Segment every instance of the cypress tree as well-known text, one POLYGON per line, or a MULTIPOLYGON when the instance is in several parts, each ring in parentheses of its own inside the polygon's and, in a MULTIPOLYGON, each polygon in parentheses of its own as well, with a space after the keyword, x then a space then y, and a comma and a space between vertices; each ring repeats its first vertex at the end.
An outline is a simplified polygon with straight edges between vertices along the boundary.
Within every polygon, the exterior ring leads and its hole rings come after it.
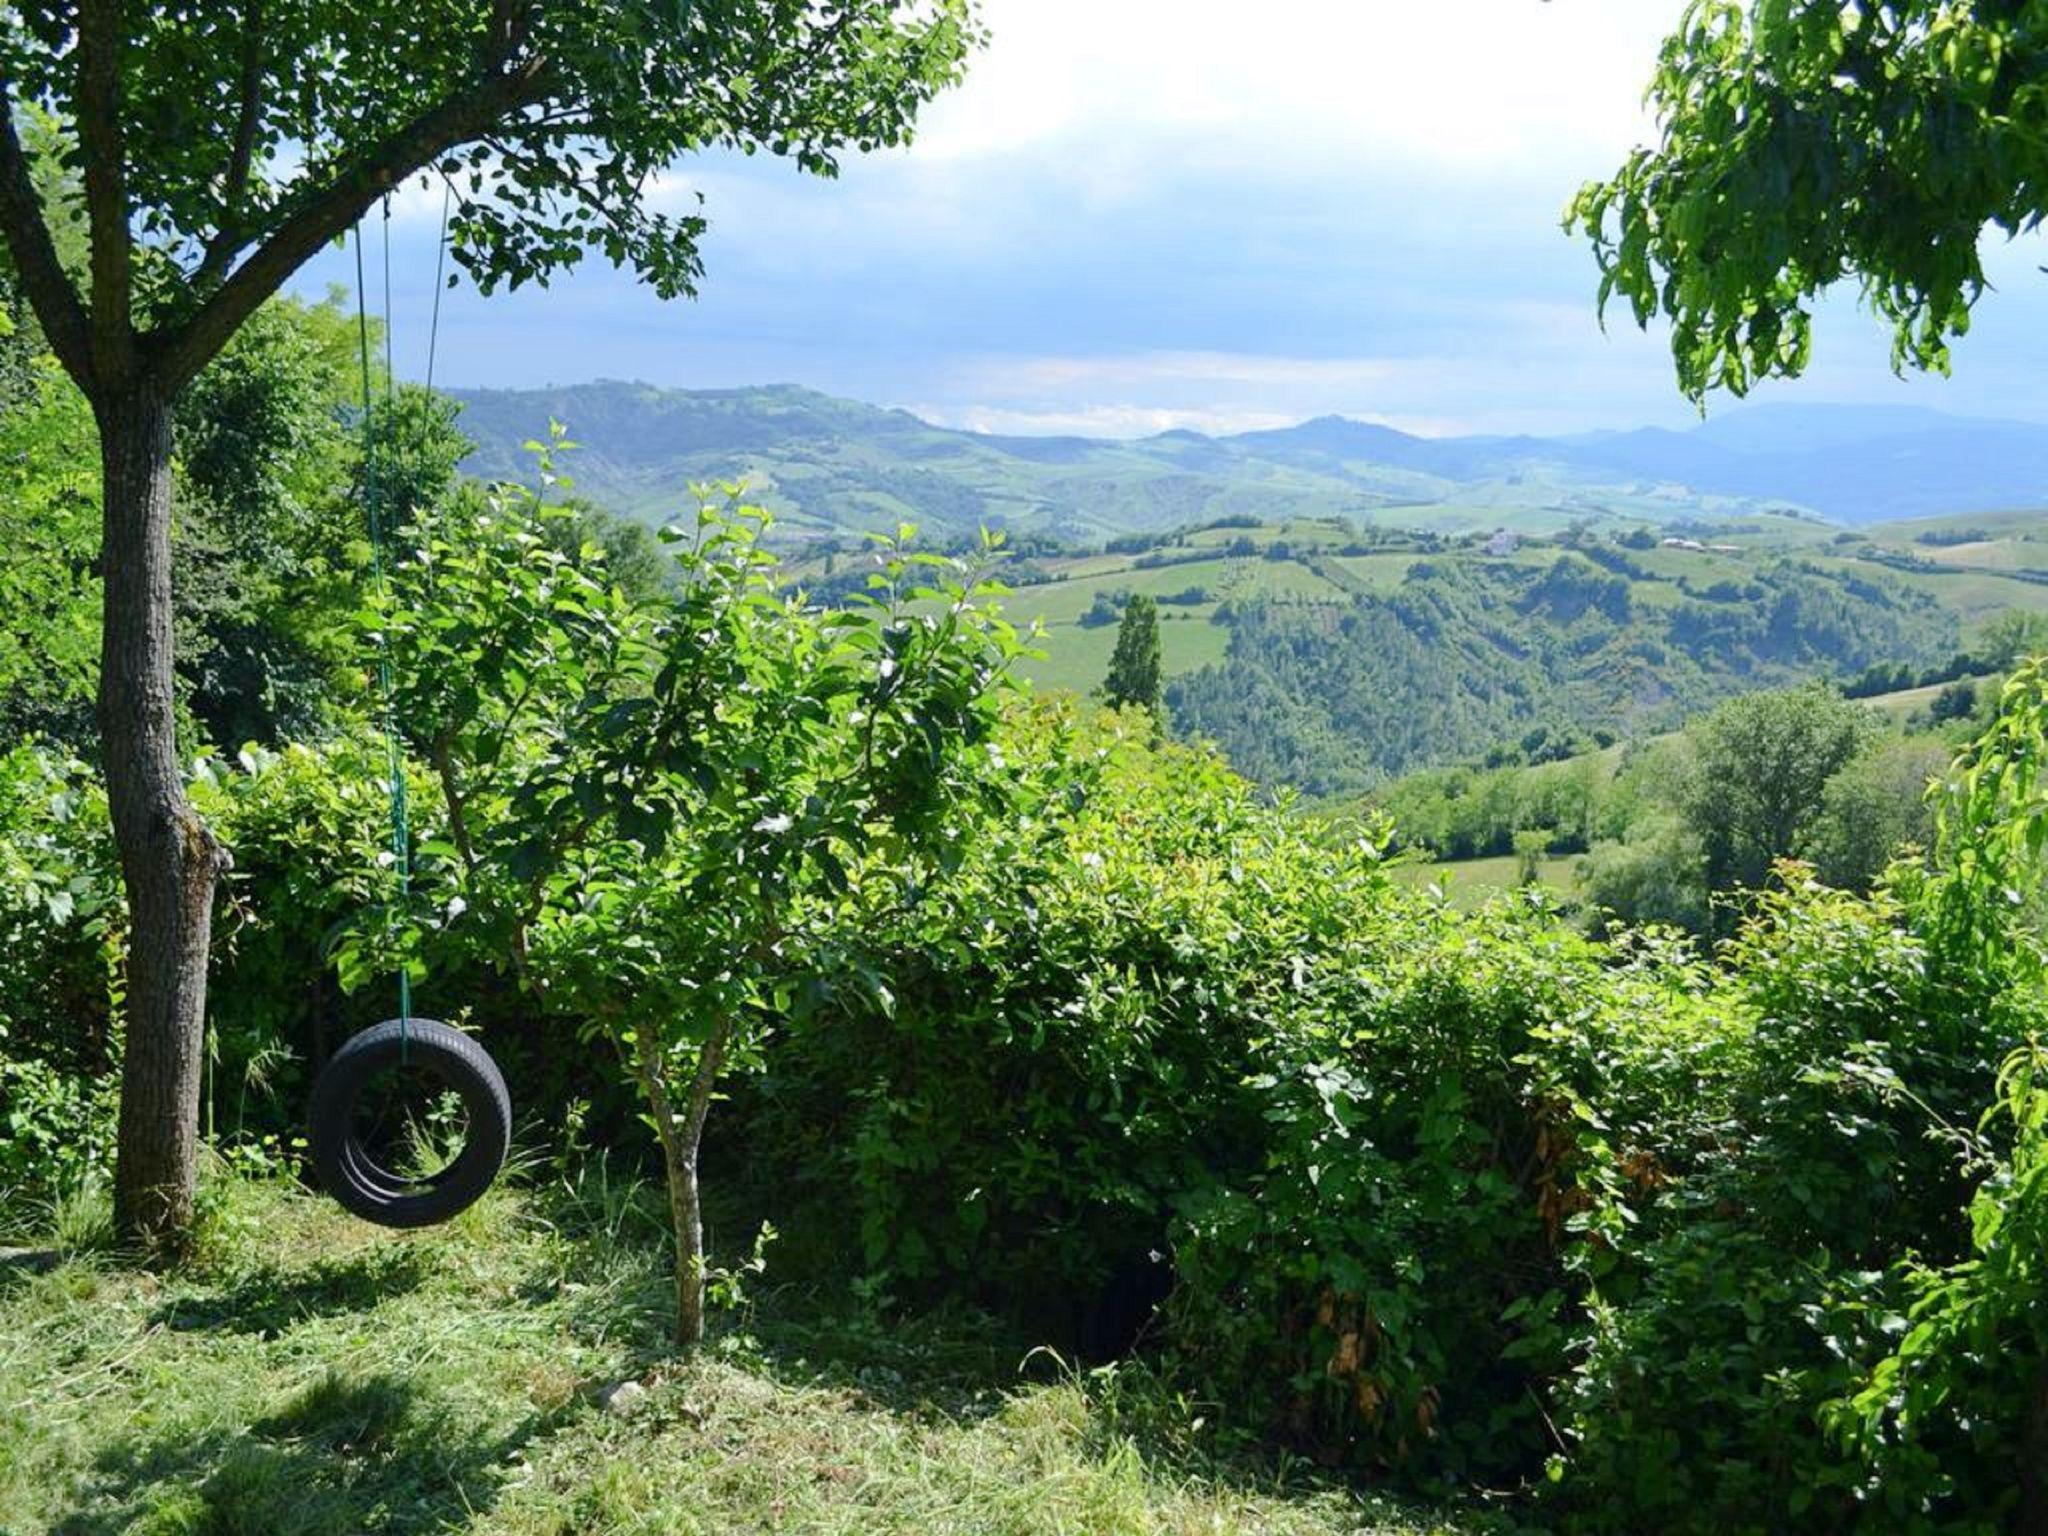
POLYGON ((1127 599, 1119 627, 1117 640, 1102 691, 1104 698, 1114 706, 1140 705, 1157 715, 1162 707, 1162 673, 1158 613, 1154 598, 1136 593, 1127 599))

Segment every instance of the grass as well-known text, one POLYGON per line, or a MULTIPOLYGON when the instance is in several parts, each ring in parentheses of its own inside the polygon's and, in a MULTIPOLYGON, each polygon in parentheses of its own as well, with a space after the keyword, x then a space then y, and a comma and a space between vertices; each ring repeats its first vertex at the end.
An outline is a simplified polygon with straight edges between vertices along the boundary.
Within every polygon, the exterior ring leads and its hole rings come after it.
MULTIPOLYGON (((1394 878, 1414 888, 1439 886, 1450 903, 1461 910, 1471 910, 1519 887, 1519 861, 1512 855, 1457 861, 1397 864, 1392 871, 1394 878)), ((1583 896, 1577 876, 1578 854, 1543 858, 1538 871, 1538 881, 1555 900, 1572 901, 1583 896)))
MULTIPOLYGON (((1089 628, 1070 623, 1050 625, 1040 645, 1046 656, 1026 663, 1022 671, 1036 686, 1085 694, 1102 684, 1119 631, 1112 625, 1089 628)), ((1231 639, 1228 627, 1208 622, 1215 605, 1198 608, 1162 610, 1160 631, 1163 675, 1169 678, 1224 659, 1231 639)))
POLYGON ((1073 1375, 987 1324, 883 1323, 859 1314, 816 1313, 796 1294, 770 1294, 690 1361, 664 1347, 671 1315, 660 1240, 645 1192, 589 1180, 546 1197, 499 1191, 450 1227, 400 1237, 356 1224, 321 1200, 275 1185, 217 1181, 200 1259, 175 1275, 136 1271, 88 1248, 47 1269, 0 1267, 0 1533, 312 1536, 463 1531, 552 1536, 580 1533, 1133 1533, 1259 1532, 1303 1536, 1447 1530, 1276 1469, 1247 1477, 1196 1456, 1187 1419, 1162 1437, 1160 1397, 1148 1401, 1141 1450, 1129 1374, 1073 1375), (628 1416, 598 1406, 602 1387, 630 1378, 647 1394, 628 1416))

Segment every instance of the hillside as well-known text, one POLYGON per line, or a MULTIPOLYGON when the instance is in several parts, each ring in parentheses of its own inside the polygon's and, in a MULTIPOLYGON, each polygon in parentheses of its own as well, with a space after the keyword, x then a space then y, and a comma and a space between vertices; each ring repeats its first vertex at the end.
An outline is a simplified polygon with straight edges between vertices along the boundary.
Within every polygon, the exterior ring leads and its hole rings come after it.
POLYGON ((1581 549, 1534 548, 1503 559, 1470 552, 1416 560, 1386 589, 1345 594, 1328 604, 1252 601, 1233 616, 1225 655, 1175 679, 1167 693, 1177 728, 1216 740, 1242 772, 1320 795, 1356 791, 1385 776, 1468 754, 1541 728, 1631 736, 1670 728, 1722 698, 1811 676, 1847 676, 1879 660, 1931 661, 1955 649, 1959 626, 1935 599, 1881 574, 1851 574, 1775 553, 1721 556, 1697 572, 1672 572, 1597 543, 1581 549))
POLYGON ((582 446, 572 468, 582 494, 615 511, 654 519, 671 513, 690 483, 738 479, 785 518, 787 531, 809 536, 890 526, 907 518, 934 532, 965 534, 984 524, 1041 532, 1076 543, 1235 515, 1271 520, 1335 515, 1372 525, 1456 532, 1498 528, 1551 533, 1575 523, 1668 523, 1753 517, 1782 527, 1791 508, 1847 524, 2048 503, 2048 426, 1967 419, 1902 408, 1758 407, 1736 411, 1688 432, 1650 430, 1559 438, 1505 437, 1426 438, 1333 416, 1281 429, 1214 438, 1182 430, 1133 441, 984 435, 934 426, 909 415, 789 386, 692 392, 610 381, 545 389, 455 391, 477 449, 467 467, 489 477, 521 477, 531 471, 522 445, 559 419, 582 446))
MULTIPOLYGON (((1180 431, 1134 442, 982 436, 792 387, 690 393, 614 383, 465 396, 464 424, 480 443, 472 468, 496 476, 522 473, 523 436, 561 419, 581 446, 569 461, 581 495, 648 518, 663 514, 688 483, 737 478, 784 514, 796 576, 825 596, 862 579, 855 529, 914 521, 942 541, 998 524, 1032 536, 1013 572, 1013 615, 1045 625, 1044 654, 1029 669, 1040 684, 1086 692, 1103 679, 1123 599, 1141 592, 1160 602, 1163 661, 1176 729, 1212 739, 1251 777, 1321 795, 1343 795, 1543 729, 1633 736, 1670 729, 1726 696, 1815 677, 1847 679, 1876 664, 1919 668, 1949 657, 1980 621, 2007 608, 2048 609, 2048 516, 2000 510, 1839 527, 1764 499, 1767 484, 1811 485, 1833 463, 1849 488, 1869 483, 1872 431, 1941 467, 1959 501, 1996 494, 2014 471, 2011 455, 1952 460, 1959 443, 2020 443, 2038 430, 1910 412, 1807 409, 1739 411, 1688 433, 1633 433, 1573 439, 1426 439, 1339 418, 1220 439, 1180 431), (1760 494, 1730 497, 1677 488, 1679 474, 1760 494)), ((1920 495, 1901 473, 1891 503, 1920 495)))
POLYGON ((1949 660, 1990 617, 2013 610, 2048 612, 2048 580, 2028 562, 2048 553, 2048 514, 1938 519, 1844 535, 1801 524, 1788 533, 1749 527, 1671 542, 1644 533, 1452 540, 1315 522, 1201 528, 1119 543, 1115 550, 1018 562, 1011 613, 1044 625, 1043 654, 1029 669, 1040 685, 1087 691, 1104 677, 1124 597, 1140 592, 1158 601, 1163 665, 1176 728, 1216 739, 1244 772, 1320 794, 1354 793, 1388 776, 1462 758, 1535 730, 1634 737, 1671 728, 1726 696, 1818 676, 1846 682, 1872 665, 1920 669, 1949 660))

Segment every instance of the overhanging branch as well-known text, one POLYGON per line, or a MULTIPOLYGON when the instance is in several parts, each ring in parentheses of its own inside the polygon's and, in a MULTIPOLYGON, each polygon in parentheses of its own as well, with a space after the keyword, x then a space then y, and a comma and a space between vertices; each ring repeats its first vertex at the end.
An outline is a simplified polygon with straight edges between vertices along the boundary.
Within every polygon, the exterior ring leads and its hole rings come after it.
POLYGON ((309 195, 185 323, 152 338, 160 376, 173 391, 203 368, 250 315, 325 245, 342 236, 377 199, 448 150, 476 138, 510 114, 543 99, 546 87, 544 61, 536 58, 519 68, 494 72, 474 88, 427 110, 336 170, 326 185, 309 195))
POLYGON ((59 259, 16 125, 13 82, 0 76, 0 233, 12 254, 22 288, 49 343, 61 363, 82 388, 89 386, 93 373, 87 317, 77 291, 59 259))
POLYGON ((261 0, 251 0, 244 21, 245 33, 243 69, 238 94, 237 123, 222 187, 220 222, 193 277, 194 286, 204 290, 227 270, 242 242, 243 206, 253 168, 254 148, 262 116, 262 65, 264 57, 261 0))

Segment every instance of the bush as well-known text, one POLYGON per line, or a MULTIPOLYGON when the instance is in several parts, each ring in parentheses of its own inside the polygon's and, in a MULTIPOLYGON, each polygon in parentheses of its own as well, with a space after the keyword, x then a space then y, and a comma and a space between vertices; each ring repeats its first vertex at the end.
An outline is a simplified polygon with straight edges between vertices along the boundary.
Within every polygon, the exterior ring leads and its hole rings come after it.
POLYGON ((1956 916, 2015 880, 2014 784, 1985 775, 2031 758, 1988 748, 1933 873, 1902 865, 1868 898, 1842 892, 1787 864, 1714 960, 1675 937, 1582 938, 1526 895, 1468 916, 1390 887, 1375 847, 1318 848, 1211 759, 1122 739, 1083 719, 1040 715, 1007 748, 1080 803, 994 835, 960 873, 897 914, 852 908, 819 968, 822 993, 746 1106, 758 1147, 824 1217, 827 1253, 858 1240, 878 1294, 970 1297, 1039 1315, 1084 1309, 1094 1287, 1165 1234, 1177 1276, 1163 1337, 1168 1378, 1232 1429, 1330 1463, 1426 1486, 1531 1487, 1563 1528, 1595 1532, 1903 1528, 1969 1504, 1962 1479, 1936 1480, 1946 1434, 1901 1425, 1880 1382, 1995 1380, 1963 1465, 2012 1467, 2039 1358, 2021 1282, 1980 1304, 1968 1252, 2002 1186, 1960 1134, 1993 1091, 1993 1065, 2048 1014, 2015 910, 1986 929, 1956 916), (1945 1306, 1993 1307, 2022 1358, 2010 1364, 1959 1322, 1947 1355, 1899 1321, 1941 1290, 1945 1306), (1996 830, 2010 857, 1965 857, 1996 830))
POLYGON ((1259 1083, 1271 1132, 1261 1169, 1238 1186, 1216 1190, 1190 1209, 1177 1249, 1185 1284, 1174 1315, 1176 1341, 1210 1393, 1221 1392, 1241 1422, 1321 1459, 1431 1482, 1512 1481, 1534 1475, 1549 1447, 1541 1386, 1560 1370, 1567 1244, 1593 1158, 1588 1111, 1622 1039, 1681 1010, 1686 967, 1649 963, 1610 967, 1598 947, 1565 931, 1538 908, 1500 906, 1475 919, 1445 909, 1388 911, 1313 968, 1321 995, 1276 1030, 1259 1083))
POLYGON ((119 1049, 112 1025, 118 996, 124 920, 102 796, 82 765, 27 745, 0 755, 0 1133, 0 1201, 39 1204, 74 1187, 106 1161, 112 1126, 111 1070, 119 1049))
POLYGON ((2007 1059, 1976 1150, 1985 1175, 1969 1207, 1970 1253, 1948 1266, 1906 1266, 1907 1304, 1893 1331, 1897 1344, 1852 1391, 1826 1405, 1824 1420, 1867 1468, 1856 1494, 1902 1529, 1992 1533, 2010 1528, 2036 1529, 2048 1508, 2048 1232, 2048 1053, 2033 1042, 2007 1059))
POLYGON ((1966 1192, 1942 1129, 1967 1116, 1986 1088, 2000 1030, 1966 978, 1946 976, 1898 903, 1831 892, 1795 866, 1750 917, 1708 1002, 1723 1044, 1694 1060, 1678 1083, 1687 1107, 1636 1127, 1648 1176, 1639 1189, 1611 1188, 1588 1214, 1616 1239, 1581 1256, 1585 1304, 1554 1414, 1570 1453, 1559 1461, 1563 1505, 1583 1528, 1721 1531, 1787 1525, 1849 1529, 1860 1470, 1818 1430, 1818 1412, 1885 1348, 1884 1320, 1901 1299, 1890 1265, 1910 1252, 1957 1252, 1966 1192), (1613 1517, 1615 1490, 1628 1490, 1628 1523, 1613 1517))
POLYGON ((1702 934, 1710 924, 1705 854, 1696 837, 1675 816, 1658 813, 1631 828, 1628 840, 1597 844, 1579 864, 1579 878, 1592 910, 1627 925, 1662 925, 1702 934))
POLYGON ((979 829, 961 871, 898 911, 857 896, 814 959, 815 992, 751 1096, 752 1156, 772 1158, 772 1177, 813 1214, 778 1226, 842 1234, 819 1245, 862 1252, 871 1283, 902 1296, 964 1294, 1071 1327, 1093 1288, 1131 1256, 1164 1246, 1174 1198, 1244 1165, 1256 1138, 1257 1100, 1241 1081, 1248 1047, 1290 985, 1305 942, 1384 884, 1371 859, 1355 859, 1320 900, 1311 892, 1334 865, 1208 754, 1147 746, 1143 720, 1083 719, 1049 704, 1012 720, 1005 751, 1038 792, 1043 815, 979 829))

